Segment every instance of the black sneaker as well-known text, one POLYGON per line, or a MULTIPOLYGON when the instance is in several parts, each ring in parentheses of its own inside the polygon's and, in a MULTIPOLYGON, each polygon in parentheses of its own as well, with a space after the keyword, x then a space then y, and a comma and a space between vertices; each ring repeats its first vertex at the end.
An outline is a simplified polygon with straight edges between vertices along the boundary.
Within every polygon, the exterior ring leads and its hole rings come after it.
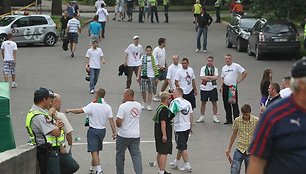
POLYGON ((74 57, 74 53, 71 53, 71 57, 73 58, 74 57))
POLYGON ((164 174, 170 174, 172 173, 168 173, 167 171, 164 171, 164 174))
POLYGON ((227 125, 228 124, 232 124, 232 122, 226 122, 223 124, 227 125))

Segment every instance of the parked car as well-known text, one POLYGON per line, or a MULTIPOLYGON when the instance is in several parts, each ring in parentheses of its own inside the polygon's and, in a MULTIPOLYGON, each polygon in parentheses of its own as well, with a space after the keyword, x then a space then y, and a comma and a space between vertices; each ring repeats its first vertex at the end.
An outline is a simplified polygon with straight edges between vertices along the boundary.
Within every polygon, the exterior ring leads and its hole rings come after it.
POLYGON ((0 41, 1 43, 7 39, 7 34, 12 32, 13 36, 13 40, 17 43, 31 44, 36 43, 43 43, 48 46, 52 46, 56 43, 58 38, 58 34, 55 23, 50 16, 46 15, 10 15, 0 19, 0 41))
POLYGON ((270 20, 262 19, 257 22, 251 31, 251 33, 248 42, 248 54, 250 55, 255 54, 256 60, 262 60, 265 53, 276 53, 289 54, 295 58, 298 56, 300 47, 299 33, 295 25, 290 21, 286 19, 278 20, 270 20))
POLYGON ((234 45, 238 48, 237 49, 239 52, 247 50, 248 40, 250 33, 251 30, 255 24, 258 20, 254 16, 246 15, 236 15, 232 17, 228 25, 227 24, 226 39, 226 46, 229 48, 231 48, 233 44, 234 45))

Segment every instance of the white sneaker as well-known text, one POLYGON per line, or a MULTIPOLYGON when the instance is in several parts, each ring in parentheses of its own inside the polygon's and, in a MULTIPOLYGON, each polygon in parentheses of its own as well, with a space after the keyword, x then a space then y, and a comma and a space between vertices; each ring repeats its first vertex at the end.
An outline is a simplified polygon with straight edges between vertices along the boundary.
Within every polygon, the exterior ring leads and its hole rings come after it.
POLYGON ((142 103, 141 108, 143 111, 145 108, 145 103, 142 103))
POLYGON ((153 101, 159 102, 160 101, 159 97, 155 95, 153 98, 153 101))
POLYGON ((205 50, 203 50, 204 53, 208 53, 207 52, 206 48, 205 50))
POLYGON ((12 82, 12 83, 11 87, 14 88, 18 87, 17 86, 16 82, 12 82))
POLYGON ((152 111, 152 109, 150 105, 148 105, 147 108, 148 111, 152 111))
POLYGON ((180 171, 187 172, 192 172, 192 170, 191 166, 185 166, 181 168, 180 167, 180 171))
POLYGON ((170 167, 173 169, 178 169, 178 163, 176 161, 172 161, 171 163, 170 161, 170 167))
POLYGON ((196 123, 200 123, 204 122, 204 116, 201 116, 196 122, 196 123))
POLYGON ((95 92, 93 88, 91 91, 90 89, 90 93, 93 94, 95 94, 93 93, 95 92))
POLYGON ((196 52, 199 52, 201 50, 197 49, 196 48, 196 52))
POLYGON ((215 115, 213 118, 213 122, 217 123, 221 123, 220 122, 215 115))

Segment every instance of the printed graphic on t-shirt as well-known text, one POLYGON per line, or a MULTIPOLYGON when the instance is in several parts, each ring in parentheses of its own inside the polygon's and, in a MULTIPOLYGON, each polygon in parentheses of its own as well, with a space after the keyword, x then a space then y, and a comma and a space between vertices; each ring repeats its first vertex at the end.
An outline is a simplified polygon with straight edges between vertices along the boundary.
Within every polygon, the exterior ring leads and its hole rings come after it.
POLYGON ((229 69, 225 71, 226 73, 235 71, 233 69, 229 69))
POLYGON ((192 80, 191 77, 188 72, 186 72, 186 76, 185 79, 187 83, 187 85, 190 85, 192 80))
POLYGON ((189 111, 190 111, 190 107, 188 105, 187 107, 181 110, 181 113, 184 115, 188 115, 189 111))
POLYGON ((136 108, 132 108, 130 112, 130 117, 139 117, 139 110, 136 108))
POLYGON ((140 59, 136 57, 140 54, 137 52, 132 52, 132 54, 135 60, 140 59))

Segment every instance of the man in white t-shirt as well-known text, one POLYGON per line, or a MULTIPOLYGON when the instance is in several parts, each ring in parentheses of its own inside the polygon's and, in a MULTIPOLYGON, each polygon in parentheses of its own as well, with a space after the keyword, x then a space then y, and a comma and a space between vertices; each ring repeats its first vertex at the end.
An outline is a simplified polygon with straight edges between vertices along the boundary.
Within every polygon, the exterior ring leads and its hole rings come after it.
POLYGON ((174 89, 176 88, 175 83, 175 75, 178 69, 182 68, 182 66, 183 65, 179 64, 179 56, 177 55, 173 55, 172 58, 172 64, 169 66, 167 71, 167 75, 166 79, 168 80, 169 88, 169 92, 172 93, 173 93, 174 89))
MULTIPOLYGON (((159 72, 159 76, 156 82, 156 86, 157 86, 159 81, 164 81, 164 82, 161 88, 160 92, 164 92, 166 88, 168 85, 168 83, 166 79, 167 73, 166 53, 165 47, 166 45, 166 39, 164 38, 159 38, 158 42, 158 46, 153 50, 153 56, 157 59, 158 63, 159 72)), ((154 95, 153 101, 160 101, 159 97, 160 96, 155 93, 153 93, 154 95)))
POLYGON ((189 155, 187 149, 187 144, 190 133, 192 133, 193 111, 191 103, 187 100, 183 98, 183 89, 179 87, 177 87, 174 91, 174 95, 175 99, 171 102, 170 107, 171 112, 175 114, 174 121, 174 130, 175 138, 178 150, 176 158, 173 162, 170 162, 170 166, 175 169, 178 169, 178 163, 181 158, 182 158, 184 162, 184 166, 179 170, 186 172, 190 172, 193 170, 192 169, 189 163, 189 155))
POLYGON ((196 108, 196 102, 195 97, 197 94, 197 90, 195 80, 195 76, 194 72, 192 68, 187 65, 189 65, 189 61, 188 58, 183 58, 182 61, 182 68, 178 69, 175 76, 175 86, 183 89, 183 98, 187 100, 191 103, 192 107, 192 109, 196 108))
POLYGON ((130 88, 132 81, 133 72, 137 77, 138 69, 141 63, 141 59, 143 52, 143 48, 139 43, 139 36, 137 36, 137 35, 133 37, 133 41, 134 43, 129 45, 128 47, 125 51, 126 55, 124 64, 125 64, 126 67, 127 65, 128 73, 126 84, 126 89, 130 88))
POLYGON ((94 94, 95 90, 95 87, 97 83, 101 67, 101 66, 100 62, 102 58, 102 63, 105 64, 105 60, 103 57, 104 54, 103 53, 102 49, 98 47, 98 44, 96 40, 92 41, 92 47, 87 50, 86 57, 88 60, 88 62, 86 66, 89 66, 90 70, 90 83, 89 85, 91 94, 94 94))
POLYGON ((103 88, 99 88, 96 93, 94 101, 90 103, 86 106, 82 108, 70 109, 66 109, 66 114, 70 112, 76 114, 80 114, 84 113, 88 115, 89 121, 89 128, 87 132, 87 142, 88 152, 90 152, 92 156, 92 160, 90 168, 90 173, 101 174, 103 174, 103 171, 100 165, 100 162, 99 151, 102 151, 103 147, 103 142, 106 132, 106 124, 108 119, 110 126, 112 130, 112 136, 114 140, 116 137, 116 131, 115 124, 113 120, 112 108, 108 104, 104 102, 103 98, 105 97, 105 91, 103 88))
POLYGON ((106 4, 104 0, 96 0, 95 5, 95 9, 97 12, 100 8, 101 10, 101 4, 105 4, 103 5, 106 6, 106 4))
POLYGON ((102 28, 101 33, 103 39, 105 36, 105 29, 106 23, 108 20, 108 12, 106 8, 104 8, 105 6, 102 2, 101 7, 101 8, 97 10, 96 15, 98 15, 98 22, 101 24, 102 28))
POLYGON ((158 78, 158 62, 154 56, 152 54, 152 47, 147 45, 146 50, 146 54, 141 57, 141 64, 139 67, 137 78, 137 83, 139 81, 142 94, 143 101, 142 105, 142 109, 144 109, 146 104, 147 104, 147 109, 148 111, 152 111, 151 103, 152 99, 152 94, 157 92, 156 91, 156 78, 158 78))
POLYGON ((247 75, 247 71, 240 65, 236 63, 233 63, 232 57, 230 54, 226 54, 228 55, 225 55, 225 61, 226 65, 222 68, 221 79, 221 83, 220 92, 222 93, 224 106, 226 113, 226 122, 223 124, 232 124, 233 120, 232 115, 233 115, 235 120, 239 115, 238 96, 237 84, 242 82, 245 78, 247 75), (233 109, 233 114, 232 112, 233 109))
POLYGON ((201 94, 201 117, 196 121, 197 123, 204 122, 204 116, 206 108, 206 104, 209 99, 212 103, 213 117, 213 122, 217 123, 221 123, 220 122, 217 118, 217 103, 218 99, 217 84, 217 80, 219 76, 218 71, 218 70, 214 65, 214 59, 212 56, 208 56, 207 59, 207 64, 201 68, 200 74, 201 82, 200 88, 201 94))
POLYGON ((10 33, 8 33, 7 38, 8 40, 3 42, 1 46, 1 52, 3 60, 4 60, 3 65, 3 69, 4 81, 7 82, 8 82, 8 78, 9 74, 11 74, 12 82, 12 88, 16 88, 17 87, 16 80, 16 64, 17 48, 17 44, 11 39, 13 39, 13 35, 10 33))
POLYGON ((290 96, 292 94, 292 90, 290 88, 290 83, 291 77, 284 77, 282 83, 283 88, 284 89, 280 90, 279 95, 280 93, 281 98, 285 98, 290 96))
POLYGON ((116 142, 116 166, 117 174, 124 174, 124 170, 125 152, 128 148, 132 159, 135 174, 143 174, 141 154, 139 146, 140 146, 140 124, 141 108, 141 104, 134 100, 134 91, 131 89, 126 89, 123 95, 123 101, 124 103, 120 105, 118 111, 116 120, 116 124, 118 128, 118 132, 116 142))

